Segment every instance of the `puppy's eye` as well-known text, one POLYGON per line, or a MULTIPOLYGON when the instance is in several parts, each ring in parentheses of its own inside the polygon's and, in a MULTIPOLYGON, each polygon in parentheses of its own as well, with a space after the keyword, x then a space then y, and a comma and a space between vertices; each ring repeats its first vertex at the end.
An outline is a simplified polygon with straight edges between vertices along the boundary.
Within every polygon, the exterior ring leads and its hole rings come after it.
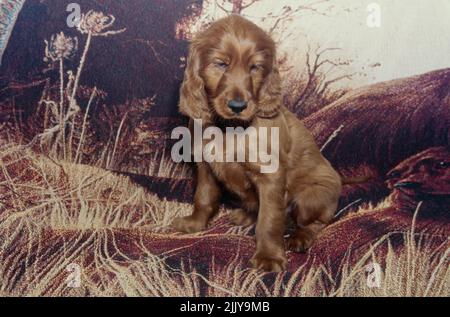
POLYGON ((251 65, 250 70, 250 72, 254 73, 262 69, 262 66, 257 64, 253 64, 255 65, 251 65))
POLYGON ((222 70, 226 70, 227 69, 229 65, 226 62, 222 61, 216 61, 214 64, 216 67, 222 70))

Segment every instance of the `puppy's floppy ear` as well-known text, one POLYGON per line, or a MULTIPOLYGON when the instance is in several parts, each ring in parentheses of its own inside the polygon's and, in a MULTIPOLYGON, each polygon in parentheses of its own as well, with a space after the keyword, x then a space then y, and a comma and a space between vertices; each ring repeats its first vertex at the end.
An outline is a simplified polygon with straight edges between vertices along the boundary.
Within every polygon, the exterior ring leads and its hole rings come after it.
POLYGON ((207 98, 203 79, 200 76, 200 56, 198 47, 198 43, 194 41, 190 46, 188 59, 183 82, 180 91, 180 96, 179 109, 181 113, 193 119, 208 119, 210 114, 209 111, 207 98))
POLYGON ((278 68, 275 61, 271 71, 269 74, 268 74, 262 87, 259 94, 259 106, 258 117, 269 118, 273 117, 277 115, 282 105, 282 98, 281 79, 278 68))

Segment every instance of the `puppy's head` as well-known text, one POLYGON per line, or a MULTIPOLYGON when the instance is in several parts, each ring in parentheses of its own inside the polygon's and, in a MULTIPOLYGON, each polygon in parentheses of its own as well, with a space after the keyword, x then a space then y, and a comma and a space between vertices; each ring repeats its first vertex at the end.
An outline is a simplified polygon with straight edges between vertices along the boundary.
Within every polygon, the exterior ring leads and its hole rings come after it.
POLYGON ((216 22, 205 31, 199 34, 191 44, 185 77, 181 90, 180 103, 180 111, 193 119, 201 119, 212 123, 215 119, 249 122, 256 116, 265 117, 273 117, 278 113, 282 102, 280 78, 276 64, 276 54, 274 42, 264 31, 251 22, 237 15, 233 15, 216 22))

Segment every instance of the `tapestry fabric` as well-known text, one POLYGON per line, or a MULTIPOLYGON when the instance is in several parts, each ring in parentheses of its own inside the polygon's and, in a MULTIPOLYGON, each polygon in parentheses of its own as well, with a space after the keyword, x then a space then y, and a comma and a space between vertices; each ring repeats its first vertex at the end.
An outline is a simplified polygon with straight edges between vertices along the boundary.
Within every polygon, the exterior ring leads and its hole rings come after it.
MULTIPOLYGON (((450 3, 444 0, 379 1, 239 0, 2 0, 0 6, 0 296, 409 296, 450 296, 450 128, 450 42, 448 38, 450 3), (186 67, 189 44, 195 35, 218 19, 236 13, 261 26, 276 41, 285 106, 299 118, 312 133, 324 156, 345 179, 366 177, 364 181, 344 185, 334 220, 306 253, 287 252, 288 268, 282 273, 265 273, 251 268, 250 261, 255 251, 255 226, 232 226, 228 216, 234 207, 233 197, 224 196, 220 211, 203 233, 179 234, 171 225, 175 218, 192 214, 196 181, 194 164, 173 162, 174 128, 187 126, 189 120, 178 111, 179 92, 186 67)), ((287 235, 292 224, 288 216, 287 235)))

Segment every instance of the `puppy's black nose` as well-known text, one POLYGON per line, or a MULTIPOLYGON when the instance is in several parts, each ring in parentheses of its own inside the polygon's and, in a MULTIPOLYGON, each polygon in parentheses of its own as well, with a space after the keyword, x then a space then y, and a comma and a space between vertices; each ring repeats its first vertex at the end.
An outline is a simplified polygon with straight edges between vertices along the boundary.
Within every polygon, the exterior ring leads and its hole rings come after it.
POLYGON ((235 113, 237 114, 240 113, 246 109, 248 105, 247 106, 247 102, 238 100, 230 100, 228 103, 228 107, 235 113))

